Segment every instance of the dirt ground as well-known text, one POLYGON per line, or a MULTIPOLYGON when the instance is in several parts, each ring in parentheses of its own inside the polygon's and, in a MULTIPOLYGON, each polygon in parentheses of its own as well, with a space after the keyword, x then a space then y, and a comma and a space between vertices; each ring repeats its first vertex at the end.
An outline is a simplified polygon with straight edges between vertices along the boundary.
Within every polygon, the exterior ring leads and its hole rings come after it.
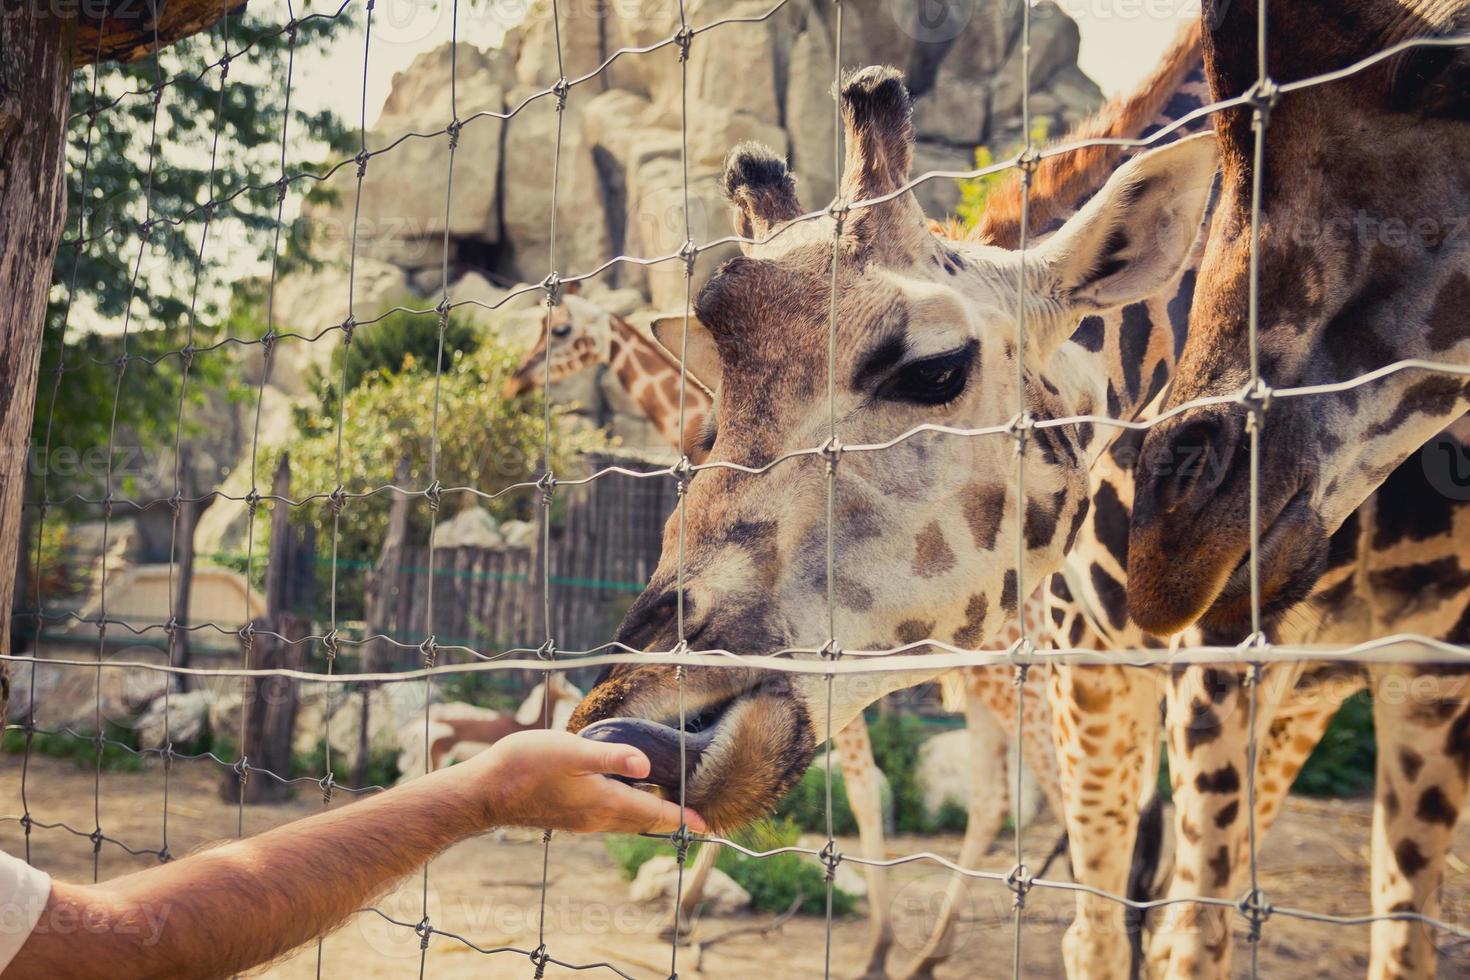
MULTIPOLYGON (((633 903, 600 838, 560 835, 551 843, 545 943, 552 957, 575 964, 611 962, 633 977, 666 977, 670 971, 670 946, 657 938, 668 908, 633 903)), ((463 843, 438 858, 430 868, 429 907, 432 924, 484 948, 537 946, 542 852, 539 835, 511 835, 501 841, 488 836, 463 843)), ((1261 884, 1276 905, 1343 914, 1367 913, 1367 863, 1371 805, 1366 801, 1322 801, 1293 798, 1262 849, 1261 884)), ((770 934, 746 931, 709 945, 680 948, 677 967, 683 977, 801 977, 822 975, 825 925, 820 918, 797 917, 770 934)), ((1367 927, 1342 927, 1275 916, 1266 925, 1260 952, 1260 976, 1274 978, 1361 976, 1367 964, 1367 927)), ((363 978, 417 977, 421 944, 414 933, 366 911, 353 917, 324 943, 321 975, 363 978)), ((1001 885, 971 881, 956 955, 940 977, 1010 977, 1012 949, 1010 895, 1001 885)), ((168 844, 174 855, 236 832, 237 810, 217 797, 218 769, 211 763, 180 763, 174 770, 168 807, 168 844)), ((135 847, 158 848, 163 840, 162 772, 102 773, 100 821, 104 832, 135 847)), ((26 784, 34 818, 90 832, 93 826, 93 774, 67 761, 37 757, 26 784)), ((938 865, 914 863, 887 870, 899 946, 895 966, 917 948, 948 875, 938 865)), ((1039 890, 1029 896, 1022 936, 1026 977, 1061 977, 1060 940, 1072 914, 1071 896, 1039 890)), ((527 977, 533 974, 526 956, 512 952, 480 953, 459 941, 437 934, 428 947, 425 974, 430 977, 527 977)), ((32 838, 32 861, 66 880, 91 879, 92 842, 61 830, 35 829, 32 838)), ((1443 889, 1444 918, 1462 922, 1470 915, 1470 831, 1462 825, 1443 889)), ((22 854, 19 758, 10 755, 0 766, 0 799, 7 801, 0 826, 0 849, 22 854)), ((867 933, 866 918, 860 914, 835 921, 832 932, 833 976, 851 976, 859 969, 867 933)), ((316 810, 321 797, 305 793, 298 801, 245 810, 245 830, 252 833, 316 810)), ((400 922, 419 921, 422 881, 416 876, 381 898, 376 907, 400 922)), ((773 919, 770 915, 701 919, 694 935, 696 945, 773 919)), ((315 977, 318 951, 312 946, 255 974, 269 978, 315 977)), ((889 840, 889 856, 918 852, 958 853, 957 837, 899 837, 889 840)), ((1470 977, 1470 943, 1443 937, 1440 977, 1470 977)), ((122 874, 153 862, 105 842, 99 859, 102 878, 122 874)), ((1057 824, 1045 816, 1024 833, 1034 864, 1056 839, 1057 824)), ((1006 871, 1013 844, 1008 836, 994 847, 984 867, 1006 871)), ((572 976, 574 972, 551 965, 546 977, 572 976)), ((1235 973, 1246 973, 1242 938, 1235 973)), ((841 849, 856 853, 856 840, 841 840, 841 849)), ((599 969, 582 975, 615 975, 599 969)))

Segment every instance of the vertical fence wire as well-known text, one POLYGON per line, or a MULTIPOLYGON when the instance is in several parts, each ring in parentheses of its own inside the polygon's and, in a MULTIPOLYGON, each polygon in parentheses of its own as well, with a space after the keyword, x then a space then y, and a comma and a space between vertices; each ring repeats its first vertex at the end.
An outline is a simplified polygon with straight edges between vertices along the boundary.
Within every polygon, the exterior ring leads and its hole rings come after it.
MULTIPOLYGON (((836 329, 841 247, 848 202, 843 197, 842 110, 842 49, 843 9, 842 0, 834 0, 833 63, 833 149, 834 173, 833 240, 831 256, 827 326, 826 388, 827 442, 825 450, 825 614, 826 639, 822 650, 829 661, 836 661, 841 655, 835 628, 835 494, 837 467, 841 452, 835 407, 836 329)), ((824 816, 826 839, 822 852, 825 865, 824 951, 823 974, 830 980, 832 972, 832 933, 834 910, 835 875, 840 859, 835 840, 833 811, 833 699, 834 675, 829 669, 825 677, 824 816)))
POLYGON ((67 329, 75 300, 82 255, 86 250, 93 140, 96 130, 102 35, 99 31, 97 49, 91 68, 86 128, 82 160, 78 181, 77 223, 78 229, 73 258, 59 324, 56 329, 57 362, 54 370, 47 410, 40 472, 41 490, 36 527, 36 544, 33 581, 35 616, 32 654, 36 659, 30 664, 28 700, 21 773, 22 826, 25 858, 30 863, 32 823, 29 804, 28 785, 32 750, 36 729, 37 685, 37 662, 40 658, 45 621, 43 560, 46 523, 50 508, 50 471, 56 407, 64 374, 67 329))
MULTIPOLYGON (((557 80, 554 86, 556 121, 551 178, 548 254, 548 272, 544 282, 547 330, 562 292, 559 270, 558 218, 566 103, 570 89, 566 71, 561 30, 561 14, 558 0, 550 2, 556 60, 557 80)), ((553 664, 556 656, 556 644, 552 631, 551 520, 556 481, 553 465, 552 432, 551 356, 548 349, 543 371, 543 437, 539 505, 540 527, 542 619, 544 639, 540 655, 553 664)), ((546 828, 542 835, 542 861, 537 922, 537 945, 530 955, 537 980, 543 976, 549 957, 546 940, 546 911, 549 886, 549 866, 552 829, 546 828)), ((551 689, 554 673, 548 670, 542 681, 543 728, 551 728, 551 689)))
MULTIPOLYGON (((197 507, 199 503, 185 498, 183 478, 184 468, 183 435, 189 378, 194 356, 199 294, 203 265, 215 208, 211 206, 204 209, 198 247, 195 256, 185 341, 180 366, 179 395, 175 419, 174 446, 174 473, 168 571, 168 590, 171 618, 166 637, 168 664, 174 664, 181 635, 187 649, 190 622, 189 613, 181 585, 177 583, 180 516, 186 507, 197 507)), ((219 142, 223 121, 230 62, 230 14, 227 9, 221 19, 221 53, 207 183, 208 201, 214 201, 215 197, 219 142)), ((170 858, 168 836, 170 785, 173 760, 171 713, 172 677, 165 676, 163 687, 163 724, 162 745, 163 781, 160 861, 170 858)), ((191 539, 183 543, 192 552, 196 520, 191 517, 187 523, 191 539)))
MULTIPOLYGON (((1274 88, 1268 69, 1267 0, 1257 0, 1257 79, 1253 88, 1254 102, 1251 121, 1253 139, 1247 317, 1249 373, 1249 402, 1246 422, 1249 438, 1249 561, 1251 633, 1246 646, 1253 656, 1268 645, 1262 626, 1260 567, 1260 438, 1269 402, 1260 372, 1259 331, 1260 249, 1261 209, 1266 129, 1274 88)), ((1245 685, 1247 698, 1246 795, 1249 889, 1239 908, 1247 919, 1251 980, 1259 976, 1259 949, 1264 907, 1260 893, 1256 804, 1257 784, 1259 690, 1264 668, 1259 660, 1250 662, 1245 685)))
MULTIPOLYGON (((685 617, 684 577, 688 451, 686 440, 689 324, 692 307, 692 288, 697 252, 694 247, 689 204, 688 118, 688 69, 693 35, 689 28, 684 0, 677 0, 679 21, 680 153, 682 204, 684 270, 685 285, 679 356, 678 407, 679 473, 676 478, 677 488, 678 554, 676 572, 676 649, 682 652, 687 649, 685 617)), ((688 797, 687 763, 686 671, 681 663, 675 667, 678 722, 679 780, 677 799, 680 810, 680 823, 671 836, 675 849, 676 871, 669 977, 677 978, 678 952, 681 938, 685 870, 690 838, 684 812, 688 797)), ((707 842, 706 847, 715 848, 717 844, 707 842)))
POLYGON ((103 839, 100 815, 101 779, 105 744, 102 717, 102 666, 106 651, 108 551, 113 507, 113 465, 119 408, 128 361, 128 345, 139 278, 152 236, 154 209, 154 193, 158 146, 159 115, 166 90, 159 52, 157 20, 157 0, 149 0, 154 22, 153 35, 154 102, 150 120, 149 147, 145 174, 144 213, 138 250, 131 277, 127 303, 125 307, 108 428, 104 485, 99 587, 99 614, 94 693, 94 723, 95 757, 93 811, 93 882, 99 881, 101 847, 103 839))
POLYGON ((1023 843, 1022 799, 1025 753, 1019 750, 1024 741, 1024 713, 1031 642, 1027 629, 1026 608, 1031 599, 1025 576, 1026 537, 1025 518, 1027 507, 1025 472, 1026 445, 1032 422, 1028 407, 1026 361, 1028 356, 1026 324, 1028 293, 1026 258, 1031 182, 1038 162, 1032 136, 1030 114, 1031 2, 1023 0, 1020 43, 1021 117, 1024 147, 1022 151, 1017 261, 1016 370, 1017 398, 1015 439, 1016 533, 1014 602, 1018 639, 1013 649, 1017 655, 1014 683, 1016 690, 1015 723, 1016 762, 1012 796, 1014 839, 1014 864, 1009 883, 1013 891, 1012 948, 1013 976, 1018 980, 1022 974, 1023 941, 1022 936, 1024 908, 1030 881, 1024 862, 1023 843))
MULTIPOLYGON (((266 387, 269 381, 280 336, 275 330, 275 305, 280 263, 285 201, 290 184, 288 165, 289 127, 298 27, 293 0, 287 0, 287 63, 282 106, 279 162, 267 305, 267 329, 262 338, 262 369, 257 388, 251 441, 250 466, 251 489, 247 498, 246 543, 246 568, 242 636, 242 663, 246 671, 250 669, 257 631, 251 609, 253 593, 255 528, 261 496, 259 489, 260 426, 266 387)), ((236 766, 239 784, 237 804, 237 836, 244 837, 244 812, 250 768, 246 744, 255 692, 247 675, 241 681, 242 700, 239 715, 239 744, 236 766)), ((288 500, 276 499, 272 486, 272 507, 290 506, 288 500)), ((287 638, 276 636, 274 642, 285 643, 287 638)), ((275 631, 275 624, 267 623, 265 628, 275 631)))

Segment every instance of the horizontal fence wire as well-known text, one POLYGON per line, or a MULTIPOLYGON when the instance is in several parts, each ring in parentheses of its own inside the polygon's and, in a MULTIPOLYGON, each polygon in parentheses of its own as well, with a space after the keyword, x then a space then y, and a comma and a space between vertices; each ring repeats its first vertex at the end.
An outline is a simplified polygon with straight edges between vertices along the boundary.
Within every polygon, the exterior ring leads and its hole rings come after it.
MULTIPOLYGON (((1410 38, 1337 70, 1279 85, 1266 72, 1266 3, 1258 0, 1258 79, 1246 93, 1206 104, 1142 138, 1096 137, 1035 147, 1030 138, 1030 4, 1024 4, 1022 31, 1022 149, 1006 160, 970 170, 925 170, 884 195, 849 201, 839 198, 756 237, 733 234, 695 243, 689 219, 687 64, 690 50, 708 34, 771 19, 790 3, 780 0, 760 13, 691 24, 678 0, 679 30, 648 45, 620 47, 583 75, 566 77, 558 3, 550 2, 559 78, 503 111, 481 110, 460 118, 452 62, 450 119, 438 129, 402 132, 381 145, 369 146, 366 97, 372 50, 373 0, 346 0, 334 10, 298 16, 293 4, 278 28, 233 45, 229 11, 221 18, 219 55, 195 69, 164 78, 155 28, 152 84, 101 99, 96 58, 87 73, 88 104, 67 121, 83 122, 76 232, 61 242, 73 255, 58 332, 63 354, 50 378, 44 445, 49 458, 56 406, 68 374, 96 365, 116 367, 103 496, 75 492, 54 496, 47 467, 25 506, 36 511, 37 568, 50 512, 74 504, 103 509, 99 613, 47 610, 39 575, 32 608, 12 616, 34 631, 36 654, 0 657, 30 671, 32 693, 26 719, 6 729, 25 736, 20 813, 0 816, 23 827, 28 858, 33 831, 60 831, 92 842, 95 879, 102 845, 168 861, 168 774, 176 761, 205 762, 239 777, 238 827, 242 831, 246 784, 252 776, 303 788, 315 783, 329 805, 335 792, 370 795, 384 787, 343 785, 331 770, 331 711, 324 714, 325 767, 321 775, 289 777, 240 757, 180 752, 169 739, 170 684, 164 684, 165 738, 160 748, 138 748, 106 735, 101 720, 105 670, 242 681, 241 734, 249 723, 248 681, 275 678, 335 686, 423 683, 426 750, 436 680, 510 670, 549 672, 632 663, 673 665, 679 670, 681 722, 686 671, 737 667, 826 677, 829 706, 833 679, 844 675, 1007 665, 1022 679, 1029 668, 1063 664, 1151 667, 1222 663, 1258 671, 1265 665, 1327 659, 1349 663, 1470 663, 1470 647, 1403 633, 1342 647, 1273 645, 1260 632, 1258 492, 1259 425, 1251 427, 1251 574, 1254 635, 1240 645, 1102 651, 1037 647, 1025 633, 1006 649, 968 649, 933 639, 872 650, 841 648, 833 629, 833 497, 843 455, 884 452, 918 437, 1010 439, 1017 445, 1017 490, 1029 434, 1039 429, 1088 424, 1142 432, 1195 407, 1238 404, 1260 418, 1275 400, 1343 393, 1410 371, 1470 377, 1470 365, 1409 358, 1332 383, 1271 389, 1260 376, 1258 344, 1260 183, 1269 106, 1284 95, 1348 79, 1412 49, 1470 47, 1470 35, 1410 38), (1255 141, 1249 317, 1250 380, 1238 393, 1194 399, 1144 420, 1088 414, 1034 420, 1026 414, 1024 377, 1015 416, 983 427, 920 424, 879 443, 841 443, 833 402, 838 239, 853 213, 886 203, 934 180, 972 180, 1019 169, 1022 175, 1021 259, 1024 270, 1030 176, 1039 161, 1095 147, 1145 149, 1222 110, 1251 110, 1255 141), (263 490, 258 477, 261 402, 275 356, 283 342, 350 344, 354 334, 396 314, 436 318, 441 355, 449 313, 468 306, 493 311, 523 296, 540 295, 550 307, 566 286, 590 280, 618 266, 682 265, 689 281, 699 255, 726 245, 762 247, 808 223, 826 221, 834 231, 828 362, 828 437, 821 445, 785 452, 752 466, 717 460, 641 470, 613 464, 576 478, 551 473, 551 399, 544 401, 543 460, 535 476, 490 492, 474 486, 443 486, 438 479, 441 360, 436 366, 428 485, 346 488, 342 482, 345 361, 338 389, 336 485, 295 496, 263 490), (440 298, 432 307, 396 306, 367 318, 353 312, 358 216, 354 210, 347 317, 306 332, 276 329, 273 310, 287 195, 302 184, 323 182, 354 166, 358 192, 372 161, 412 141, 444 139, 449 147, 445 218, 452 214, 456 146, 465 128, 487 118, 505 122, 543 100, 556 105, 558 125, 553 155, 548 270, 542 282, 513 288, 495 303, 453 299, 449 277, 449 221, 445 225, 440 298), (699 471, 722 469, 754 476, 773 474, 785 463, 813 457, 827 461, 827 644, 758 655, 690 648, 683 627, 685 489, 699 471), (655 256, 616 255, 583 272, 560 272, 556 223, 564 106, 620 59, 649 57, 668 50, 679 56, 685 241, 677 251, 655 256), (678 644, 669 651, 640 651, 614 641, 580 650, 561 649, 550 634, 552 588, 579 583, 550 574, 551 502, 561 489, 585 486, 612 476, 673 482, 678 495, 678 644), (287 636, 256 621, 248 591, 240 623, 189 620, 176 601, 181 506, 222 499, 246 503, 251 527, 262 504, 295 509, 321 503, 332 507, 330 611, 326 631, 287 636), (538 496, 544 641, 540 647, 484 648, 439 642, 433 633, 434 579, 454 570, 437 568, 432 529, 446 494, 491 501, 516 493, 538 496), (118 356, 66 362, 65 343, 82 255, 125 231, 140 237, 129 289, 136 296, 143 259, 155 228, 201 222, 184 345, 151 356, 128 352, 133 303, 126 305, 118 356), (338 616, 339 539, 342 510, 379 496, 425 501, 430 515, 425 633, 410 641, 376 632, 354 637, 338 616), (198 356, 228 347, 261 347, 265 365, 257 388, 249 492, 184 493, 180 463, 190 367, 198 356), (297 35, 306 23, 348 17, 362 12, 363 48, 358 150, 320 171, 288 168, 289 122, 297 35), (243 195, 276 194, 267 332, 195 342, 199 285, 213 217, 243 195), (230 67, 268 38, 288 40, 278 177, 216 194, 218 150, 230 67), (114 492, 112 464, 125 373, 177 358, 182 368, 175 434, 174 492, 167 497, 133 500, 114 492), (169 571, 172 620, 140 625, 107 611, 108 538, 115 515, 167 506, 174 514, 169 571), (213 76, 218 86, 206 199, 171 216, 154 209, 159 110, 170 87, 213 76), (91 227, 88 207, 94 133, 109 115, 150 99, 153 103, 142 221, 91 227), (101 773, 107 747, 163 762, 163 834, 157 848, 128 843, 103 831, 101 773), (33 742, 39 735, 93 744, 96 757, 91 830, 35 816, 27 792, 33 742), (135 636, 162 633, 170 651, 191 633, 208 632, 239 640, 243 653, 240 667, 197 667, 104 657, 109 629, 135 636), (93 670, 95 732, 36 724, 35 671, 40 665, 93 670), (389 672, 335 670, 338 653, 371 643, 419 654, 421 667, 389 672), (98 655, 92 660, 42 654, 46 622, 96 627, 98 655), (252 653, 264 640, 286 649, 311 645, 325 654, 325 671, 252 663, 252 653)), ((930 851, 882 860, 838 853, 832 827, 829 711, 825 845, 754 850, 719 835, 663 834, 677 850, 681 894, 685 852, 692 843, 712 843, 756 860, 795 853, 828 867, 825 966, 831 974, 832 872, 839 862, 882 869, 927 862, 967 878, 1005 886, 1015 896, 1014 974, 1023 973, 1022 926, 1026 892, 1035 889, 1088 894, 1140 912, 1187 904, 1236 912, 1250 925, 1253 940, 1271 915, 1344 926, 1407 920, 1467 939, 1470 929, 1413 911, 1351 917, 1271 905, 1259 890, 1254 805, 1250 810, 1250 892, 1238 901, 1204 895, 1141 901, 1075 883, 1032 877, 1024 866, 1018 818, 1014 869, 1006 873, 968 868, 930 851)), ((528 959, 540 976, 548 965, 634 976, 612 962, 573 963, 555 957, 544 926, 551 838, 544 841, 537 947, 482 944, 430 922, 426 865, 421 920, 404 922, 375 907, 363 910, 418 936, 424 956, 435 936, 483 954, 509 954, 528 959)), ((841 194, 841 117, 834 91, 834 181, 841 194)), ((835 0, 834 82, 842 73, 842 1, 835 0)), ((679 414, 684 420, 688 370, 681 357, 679 414)), ((1246 788, 1252 804, 1256 792, 1254 765, 1247 766, 1246 788)), ((256 561, 251 543, 245 556, 247 591, 256 561)), ((454 3, 450 42, 458 40, 458 3, 454 3)), ((670 948, 670 976, 677 974, 678 942, 670 948)), ((1249 707, 1254 720, 1259 685, 1251 684, 1249 707)), ((1250 725, 1249 759, 1256 759, 1255 724, 1250 725)), ((1251 973, 1256 976, 1258 942, 1251 942, 1251 973)), ((685 331, 693 303, 686 283, 685 331)), ((1017 330, 1024 340, 1024 301, 1017 330)))

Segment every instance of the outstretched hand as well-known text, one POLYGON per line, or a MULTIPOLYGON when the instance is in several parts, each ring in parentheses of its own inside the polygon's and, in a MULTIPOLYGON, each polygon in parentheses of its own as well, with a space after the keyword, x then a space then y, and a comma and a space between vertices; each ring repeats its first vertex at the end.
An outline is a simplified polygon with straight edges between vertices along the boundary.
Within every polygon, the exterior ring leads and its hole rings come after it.
MULTIPOLYGON (((461 766, 473 770, 477 788, 489 802, 488 822, 492 825, 513 825, 584 832, 607 831, 669 833, 680 827, 681 808, 676 804, 607 777, 614 775, 640 780, 650 773, 650 761, 639 749, 626 745, 593 741, 564 732, 535 730, 512 734, 461 766)), ((695 811, 683 809, 684 822, 694 833, 707 830, 703 820, 695 811)))

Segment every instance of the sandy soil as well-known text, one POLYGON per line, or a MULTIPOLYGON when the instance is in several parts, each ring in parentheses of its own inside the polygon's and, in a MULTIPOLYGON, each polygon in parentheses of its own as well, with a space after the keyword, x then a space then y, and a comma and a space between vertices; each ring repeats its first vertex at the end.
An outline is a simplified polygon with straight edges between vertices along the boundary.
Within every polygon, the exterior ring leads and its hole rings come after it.
MULTIPOLYGON (((670 944, 657 938, 668 909, 633 903, 600 838, 560 835, 552 842, 546 912, 546 948, 554 958, 576 964, 611 962, 633 977, 666 977, 670 970, 670 944)), ((542 852, 539 835, 469 840, 445 853, 429 868, 429 912, 435 928, 457 934, 484 950, 509 945, 526 951, 537 946, 542 852)), ((1367 912, 1367 856, 1371 808, 1367 801, 1321 801, 1293 798, 1262 850, 1261 882, 1275 904, 1338 914, 1367 912)), ((770 934, 746 932, 701 948, 698 944, 773 918, 748 915, 699 921, 692 946, 679 949, 677 971, 684 977, 801 977, 822 975, 825 925, 820 918, 797 917, 770 934)), ((1260 952, 1261 976, 1275 978, 1361 976, 1367 963, 1367 928, 1319 924, 1277 916, 1267 922, 1260 952)), ((417 935, 372 913, 359 913, 324 942, 321 975, 370 978, 417 977, 421 949, 417 935)), ((940 977, 1010 977, 1012 940, 1010 895, 991 881, 970 883, 957 954, 940 977)), ((236 831, 237 809, 219 800, 213 763, 182 763, 173 774, 167 814, 168 846, 175 855, 236 831)), ((163 777, 160 771, 102 774, 100 820, 104 832, 135 847, 159 849, 164 837, 163 777)), ((34 759, 26 789, 35 819, 92 831, 94 774, 63 760, 34 759)), ((900 948, 895 966, 920 944, 948 874, 932 864, 913 863, 887 871, 900 948)), ((1029 898, 1022 933, 1026 977, 1061 977, 1060 939, 1071 917, 1071 897, 1037 890, 1029 898)), ((512 952, 481 953, 452 938, 436 934, 427 948, 427 977, 531 977, 527 956, 512 952)), ((91 841, 59 829, 36 829, 30 842, 33 862, 65 879, 90 880, 93 860, 91 841)), ((1470 830, 1462 826, 1444 888, 1444 916, 1462 923, 1470 914, 1470 830)), ((7 801, 0 827, 0 849, 23 854, 19 760, 12 755, 0 765, 0 797, 7 801)), ((867 934, 866 917, 857 915, 835 921, 832 931, 833 976, 851 976, 859 969, 867 934)), ((318 809, 321 797, 303 793, 300 800, 245 810, 245 832, 257 831, 318 809)), ((422 879, 416 876, 381 898, 376 907, 396 920, 416 923, 421 917, 422 879)), ((317 975, 317 951, 313 946, 261 971, 260 977, 303 978, 317 975)), ((98 859, 102 878, 122 874, 153 862, 105 842, 98 859)), ((957 854, 957 837, 898 837, 889 841, 890 857, 922 850, 957 854)), ((1444 936, 1440 977, 1470 977, 1470 944, 1444 936)), ((1056 840, 1056 822, 1044 817, 1025 832, 1033 864, 1056 840)), ((1007 837, 993 849, 984 866, 1001 871, 1010 868, 1012 843, 1007 837)), ((551 965, 545 976, 614 976, 604 969, 579 974, 551 965)), ((1235 973, 1245 975, 1245 957, 1240 946, 1235 973)), ((842 840, 839 846, 855 853, 856 841, 842 840)))

